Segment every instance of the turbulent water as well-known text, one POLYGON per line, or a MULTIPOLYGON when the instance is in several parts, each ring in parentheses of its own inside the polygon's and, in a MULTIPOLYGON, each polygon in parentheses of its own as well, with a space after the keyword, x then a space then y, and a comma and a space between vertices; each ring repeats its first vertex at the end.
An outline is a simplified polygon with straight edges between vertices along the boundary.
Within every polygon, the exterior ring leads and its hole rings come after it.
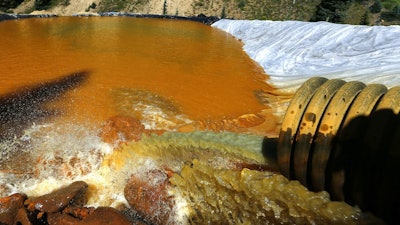
POLYGON ((197 121, 220 121, 267 108, 255 97, 255 92, 270 88, 265 81, 266 77, 261 68, 242 51, 240 43, 231 36, 222 31, 200 23, 185 21, 112 17, 96 18, 61 17, 56 18, 8 20, 0 22, 0 73, 0 138, 0 197, 15 192, 23 192, 29 195, 40 195, 79 178, 102 190, 106 199, 92 198, 91 204, 113 205, 123 199, 122 193, 117 193, 111 189, 116 181, 127 182, 119 174, 115 174, 106 166, 102 166, 103 159, 113 152, 113 144, 104 142, 99 135, 105 122, 114 116, 129 116, 137 118, 148 129, 158 129, 175 130, 181 125, 197 121))

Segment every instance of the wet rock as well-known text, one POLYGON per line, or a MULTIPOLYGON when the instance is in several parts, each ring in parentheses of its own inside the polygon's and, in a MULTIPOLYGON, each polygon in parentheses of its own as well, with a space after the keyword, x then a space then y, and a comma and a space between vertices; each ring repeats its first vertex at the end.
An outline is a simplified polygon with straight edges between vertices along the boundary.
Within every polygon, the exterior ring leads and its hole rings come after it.
POLYGON ((15 224, 26 225, 30 225, 32 224, 29 219, 27 210, 25 209, 27 208, 20 208, 17 213, 14 223, 15 224))
POLYGON ((57 212, 61 211, 69 205, 79 205, 81 206, 86 203, 85 194, 88 186, 85 182, 81 181, 77 181, 67 186, 62 188, 61 188, 50 193, 39 197, 32 198, 28 198, 25 202, 26 208, 30 211, 35 211, 35 210, 48 213, 57 212))
POLYGON ((93 214, 95 210, 95 208, 91 207, 83 207, 85 208, 79 207, 75 207, 72 206, 65 208, 62 213, 64 214, 68 214, 74 217, 82 220, 89 216, 93 214))
POLYGON ((103 127, 100 135, 105 142, 115 144, 113 143, 123 142, 136 141, 140 140, 145 128, 143 124, 141 124, 140 120, 127 116, 115 116, 110 118, 103 127))
POLYGON ((7 197, 1 198, 0 199, 0 224, 14 224, 14 222, 18 212, 18 210, 22 208, 27 197, 26 195, 17 193, 7 197))
POLYGON ((76 218, 70 215, 66 214, 56 213, 54 213, 49 215, 48 222, 49 225, 75 225, 80 223, 82 221, 78 218, 76 218))
POLYGON ((67 213, 54 213, 48 215, 48 224, 51 225, 99 225, 113 224, 124 225, 132 225, 132 222, 121 212, 113 208, 109 207, 100 207, 94 210, 91 210, 87 208, 80 208, 81 211, 78 216, 79 218, 67 213))
POLYGON ((132 218, 128 215, 114 208, 108 207, 102 207, 96 208, 83 206, 86 202, 85 194, 88 186, 84 181, 76 181, 69 185, 56 190, 48 194, 42 196, 30 198, 22 194, 15 194, 4 198, 0 198, 0 225, 88 225, 105 225, 109 224, 128 225, 136 224, 141 225, 146 224, 141 221, 135 221, 139 218, 132 218))
POLYGON ((114 224, 126 225, 131 224, 132 224, 121 212, 113 208, 109 207, 100 207, 95 210, 93 214, 87 217, 86 219, 82 220, 81 224, 92 225, 114 224))
POLYGON ((168 177, 167 173, 163 171, 159 170, 152 170, 148 172, 146 177, 140 177, 132 175, 130 179, 125 187, 124 192, 125 197, 131 207, 136 210, 139 215, 152 224, 166 224, 172 215, 174 202, 173 198, 168 194, 167 190, 169 186, 168 177))
POLYGON ((149 135, 153 134, 160 135, 166 131, 162 130, 153 130, 145 129, 144 125, 142 124, 140 120, 133 117, 127 116, 115 116, 107 120, 101 131, 100 135, 103 141, 112 144, 116 144, 133 141, 139 141, 142 137, 142 135, 149 135))

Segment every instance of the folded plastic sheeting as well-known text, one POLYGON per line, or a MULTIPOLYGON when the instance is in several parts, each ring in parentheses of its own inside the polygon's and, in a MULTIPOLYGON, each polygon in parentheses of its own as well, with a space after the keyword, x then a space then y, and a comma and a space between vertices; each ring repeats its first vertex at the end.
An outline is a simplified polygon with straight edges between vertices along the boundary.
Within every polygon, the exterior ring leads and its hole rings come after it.
POLYGON ((356 80, 368 83, 380 83, 390 87, 400 84, 400 26, 368 26, 337 24, 322 22, 278 21, 271 21, 229 20, 223 19, 213 24, 212 26, 223 30, 231 34, 244 43, 243 49, 251 58, 264 68, 266 74, 270 76, 269 82, 283 91, 292 91, 310 77, 319 76, 330 78, 340 78, 347 81, 356 80))

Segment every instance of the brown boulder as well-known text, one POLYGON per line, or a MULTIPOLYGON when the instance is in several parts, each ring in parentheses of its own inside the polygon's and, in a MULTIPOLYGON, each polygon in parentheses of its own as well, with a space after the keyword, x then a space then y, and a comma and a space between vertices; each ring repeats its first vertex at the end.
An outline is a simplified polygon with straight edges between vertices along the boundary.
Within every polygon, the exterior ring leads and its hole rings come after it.
POLYGON ((23 208, 24 202, 26 200, 27 196, 22 194, 17 193, 7 197, 1 198, 0 199, 0 224, 14 224, 15 220, 16 217, 19 209, 23 208))
MULTIPOLYGON (((83 207, 86 202, 85 194, 88 186, 84 181, 76 181, 69 185, 56 190, 48 194, 42 196, 29 198, 22 194, 16 194, 0 199, 0 224, 11 225, 17 224, 24 225, 84 225, 105 225, 109 224, 130 225, 134 224, 134 218, 130 220, 128 216, 116 209, 109 207, 100 207, 96 209, 91 207, 83 207)), ((142 224, 140 221, 136 224, 142 224)))
POLYGON ((29 221, 29 216, 27 211, 26 208, 20 208, 17 213, 15 220, 13 224, 27 225, 31 225, 32 224, 30 220, 29 221))
POLYGON ((46 213, 59 212, 61 211, 69 205, 76 205, 81 206, 86 203, 85 194, 88 186, 85 182, 81 181, 77 181, 65 187, 63 187, 48 194, 41 196, 32 198, 28 198, 25 202, 26 208, 30 211, 35 211, 35 210, 46 213))
POLYGON ((136 210, 139 215, 147 221, 148 221, 152 224, 166 224, 170 218, 172 214, 172 210, 174 203, 173 198, 168 194, 167 190, 169 186, 168 176, 167 172, 159 170, 153 170, 148 172, 147 177, 138 177, 133 174, 125 187, 124 192, 125 197, 131 207, 136 210))
POLYGON ((79 214, 72 215, 65 212, 61 213, 54 213, 48 215, 48 224, 51 225, 106 225, 110 224, 127 225, 132 225, 132 222, 128 220, 126 216, 121 212, 113 208, 109 207, 100 207, 92 211, 90 208, 86 208, 74 209, 75 213, 79 214))

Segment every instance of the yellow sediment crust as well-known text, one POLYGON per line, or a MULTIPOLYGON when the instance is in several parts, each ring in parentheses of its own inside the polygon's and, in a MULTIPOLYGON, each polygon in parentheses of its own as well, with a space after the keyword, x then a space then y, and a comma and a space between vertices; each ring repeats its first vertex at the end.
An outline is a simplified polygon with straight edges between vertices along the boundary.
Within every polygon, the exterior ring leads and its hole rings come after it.
POLYGON ((262 156, 261 151, 262 137, 225 132, 221 133, 205 132, 181 133, 167 132, 160 136, 143 137, 141 141, 129 143, 116 150, 103 164, 119 174, 133 175, 140 179, 141 176, 148 176, 147 171, 166 168, 175 172, 170 179, 169 195, 175 199, 175 206, 173 218, 174 224, 220 224, 222 220, 226 224, 356 224, 362 214, 360 210, 345 203, 331 201, 327 192, 316 193, 309 191, 297 181, 289 181, 282 175, 268 171, 262 171, 235 168, 232 163, 261 163, 268 164, 268 160, 262 156))
POLYGON ((187 201, 179 205, 185 205, 187 214, 186 220, 188 224, 218 224, 222 221, 226 224, 355 224, 360 216, 359 210, 343 202, 334 202, 330 200, 327 192, 314 193, 309 191, 297 181, 288 181, 284 176, 265 171, 259 171, 247 169, 240 170, 216 169, 198 160, 194 160, 191 164, 184 166, 179 174, 174 174, 170 179, 172 185, 172 192, 179 196, 180 201, 187 201))

